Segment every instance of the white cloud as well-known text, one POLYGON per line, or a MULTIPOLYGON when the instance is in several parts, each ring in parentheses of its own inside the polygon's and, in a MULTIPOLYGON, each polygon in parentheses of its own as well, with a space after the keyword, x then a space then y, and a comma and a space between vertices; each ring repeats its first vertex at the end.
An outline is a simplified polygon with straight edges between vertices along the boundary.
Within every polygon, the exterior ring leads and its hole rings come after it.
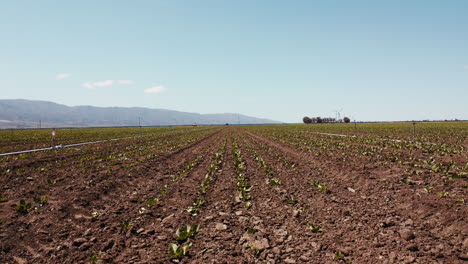
POLYGON ((106 81, 101 81, 95 82, 92 84, 96 87, 102 87, 111 86, 115 83, 114 82, 113 80, 104 80, 106 81))
POLYGON ((115 80, 117 81, 111 80, 106 80, 102 81, 97 81, 93 82, 89 81, 82 84, 83 87, 89 89, 94 89, 103 87, 112 86, 115 84, 122 85, 130 85, 136 83, 132 80, 115 80))
POLYGON ((134 81, 132 80, 118 80, 117 83, 123 85, 129 85, 134 84, 134 81))
POLYGON ((85 84, 84 82, 82 86, 85 88, 90 89, 94 89, 94 87, 92 83, 90 82, 86 82, 85 84))
POLYGON ((60 73, 56 75, 55 78, 57 80, 61 80, 71 77, 71 74, 65 73, 60 73))
POLYGON ((149 88, 148 88, 144 90, 144 93, 149 94, 156 94, 164 92, 168 89, 163 86, 154 86, 149 88))
POLYGON ((106 80, 104 81, 90 82, 86 82, 81 85, 85 88, 92 89, 103 87, 111 86, 115 83, 114 82, 113 80, 106 80))

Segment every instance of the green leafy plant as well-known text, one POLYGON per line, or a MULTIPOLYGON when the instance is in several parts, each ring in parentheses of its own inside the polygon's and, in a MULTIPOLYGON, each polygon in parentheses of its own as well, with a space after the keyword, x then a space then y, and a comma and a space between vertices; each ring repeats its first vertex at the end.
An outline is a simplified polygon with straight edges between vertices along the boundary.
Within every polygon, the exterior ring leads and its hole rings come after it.
POLYGON ((165 195, 169 189, 169 187, 166 183, 166 185, 162 186, 161 191, 161 195, 165 195))
POLYGON ((245 201, 247 201, 251 199, 251 197, 250 193, 246 192, 247 191, 240 190, 239 193, 239 199, 245 201))
POLYGON ((433 188, 433 187, 429 185, 425 187, 424 186, 424 191, 428 193, 431 193, 433 188))
POLYGON ((207 193, 206 192, 209 186, 208 185, 205 181, 203 181, 200 187, 199 194, 203 195, 207 193))
POLYGON ((246 228, 245 231, 249 234, 254 234, 258 231, 254 228, 250 227, 246 228))
POLYGON ((408 185, 413 185, 415 184, 411 179, 407 178, 400 180, 400 184, 401 183, 408 185))
POLYGON ((247 245, 246 248, 247 248, 253 251, 253 252, 255 256, 259 256, 262 250, 258 248, 251 244, 247 245))
POLYGON ((42 206, 48 203, 48 197, 46 196, 42 196, 44 197, 38 197, 34 198, 34 201, 42 206))
POLYGON ((173 243, 169 244, 168 256, 171 258, 176 259, 181 259, 188 254, 188 251, 192 245, 191 241, 180 246, 176 244, 173 243))
POLYGON ((122 225, 123 223, 123 228, 126 232, 127 231, 133 226, 128 219, 124 219, 126 220, 123 220, 122 225))
POLYGON ((197 199, 199 200, 195 200, 195 203, 194 201, 193 206, 189 206, 185 211, 189 212, 192 216, 197 216, 200 211, 200 207, 204 205, 205 201, 201 199, 197 199))
POLYGON ((441 198, 447 198, 449 195, 449 193, 444 191, 445 192, 440 192, 439 195, 441 198))
POLYGON ((186 225, 176 230, 177 240, 180 241, 185 241, 192 237, 193 237, 199 232, 200 228, 200 226, 198 225, 193 226, 189 225, 186 225))
POLYGON ((277 186, 282 184, 281 180, 276 178, 274 178, 270 180, 269 183, 269 184, 273 186, 277 186))
POLYGON ((47 182, 52 185, 56 184, 56 180, 52 179, 48 179, 48 181, 47 182))
POLYGON ((315 225, 312 223, 308 223, 308 228, 311 232, 316 233, 323 232, 323 230, 320 226, 316 225, 315 225))
POLYGON ((197 207, 191 206, 188 207, 184 210, 186 211, 192 215, 193 216, 199 215, 198 214, 200 210, 197 207))
POLYGON ((292 195, 291 195, 287 198, 287 202, 290 204, 297 204, 298 202, 298 200, 292 195))
POLYGON ((8 201, 8 197, 4 196, 0 193, 0 203, 7 202, 8 201))
POLYGON ((87 260, 90 262, 88 263, 96 263, 101 257, 101 252, 97 252, 99 253, 94 253, 89 256, 87 260))
POLYGON ((24 199, 22 199, 19 204, 15 205, 14 206, 17 212, 22 214, 26 214, 31 207, 31 203, 27 203, 24 199))
POLYGON ((253 204, 249 201, 248 201, 244 204, 244 208, 246 209, 250 209, 252 205, 253 204))
POLYGON ((335 251, 334 259, 336 260, 340 260, 344 259, 344 255, 341 251, 337 251, 336 253, 335 251))
POLYGON ((156 198, 151 198, 147 200, 147 204, 145 206, 146 209, 148 209, 153 206, 157 203, 158 203, 160 199, 159 197, 154 197, 156 198))
POLYGON ((319 182, 320 181, 311 180, 310 184, 316 187, 321 191, 327 193, 328 191, 327 187, 319 182))
POLYGON ((204 205, 205 201, 200 199, 201 200, 197 200, 192 204, 197 207, 202 207, 200 206, 204 205))

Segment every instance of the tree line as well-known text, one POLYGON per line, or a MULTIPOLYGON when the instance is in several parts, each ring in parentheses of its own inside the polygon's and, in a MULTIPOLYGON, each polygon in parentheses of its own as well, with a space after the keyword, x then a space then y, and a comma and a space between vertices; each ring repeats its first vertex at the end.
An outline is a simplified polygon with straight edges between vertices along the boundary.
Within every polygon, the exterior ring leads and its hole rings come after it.
POLYGON ((323 117, 325 118, 319 117, 313 117, 311 118, 306 116, 303 118, 303 122, 306 124, 319 123, 350 123, 350 118, 346 117, 345 117, 342 119, 338 119, 330 117, 323 117))

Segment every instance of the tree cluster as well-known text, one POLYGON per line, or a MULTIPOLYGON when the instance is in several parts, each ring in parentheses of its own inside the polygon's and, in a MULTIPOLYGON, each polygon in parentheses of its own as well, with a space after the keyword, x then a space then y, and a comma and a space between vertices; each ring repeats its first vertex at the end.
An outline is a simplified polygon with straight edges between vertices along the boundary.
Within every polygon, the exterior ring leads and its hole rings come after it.
POLYGON ((330 117, 323 117, 325 118, 319 117, 313 117, 311 118, 306 116, 303 118, 303 122, 306 124, 319 123, 340 123, 344 122, 345 123, 349 123, 351 118, 345 117, 342 119, 338 119, 330 117))

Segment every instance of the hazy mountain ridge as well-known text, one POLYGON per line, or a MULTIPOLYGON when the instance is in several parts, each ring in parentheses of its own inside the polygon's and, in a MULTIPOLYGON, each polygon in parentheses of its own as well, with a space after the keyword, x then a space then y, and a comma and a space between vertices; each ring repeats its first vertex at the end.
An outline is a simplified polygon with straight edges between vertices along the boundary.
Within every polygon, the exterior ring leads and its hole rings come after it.
POLYGON ((162 109, 157 109, 138 107, 120 107, 68 106, 46 101, 38 101, 19 99, 0 99, 0 127, 6 128, 25 127, 38 127, 40 121, 42 127, 47 127, 54 126, 58 127, 77 126, 138 126, 141 120, 141 126, 174 125, 205 124, 253 124, 280 123, 277 121, 247 116, 239 114, 228 113, 220 114, 201 114, 162 109))

